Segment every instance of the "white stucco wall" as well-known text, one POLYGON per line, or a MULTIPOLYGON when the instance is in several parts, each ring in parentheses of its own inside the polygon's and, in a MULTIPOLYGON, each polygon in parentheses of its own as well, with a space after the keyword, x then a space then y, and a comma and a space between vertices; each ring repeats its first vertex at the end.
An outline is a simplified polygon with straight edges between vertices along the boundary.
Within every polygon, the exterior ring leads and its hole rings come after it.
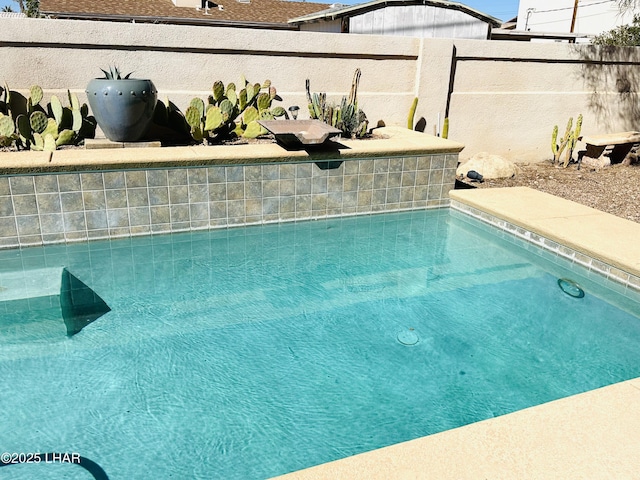
POLYGON ((68 88, 82 96, 88 81, 112 64, 126 72, 135 71, 134 76, 153 79, 163 100, 166 96, 183 110, 193 96, 207 97, 214 81, 237 82, 241 75, 254 82, 270 79, 283 99, 282 106, 301 105, 301 118, 306 118, 305 78, 310 78, 312 91, 327 91, 330 100, 338 100, 349 92, 355 68, 363 70, 358 94, 360 107, 368 114, 371 124, 406 125, 409 109, 415 95, 420 99, 414 120, 425 118, 427 134, 439 129, 446 114, 450 117, 450 138, 467 145, 461 154, 462 160, 484 150, 518 161, 541 161, 550 157, 550 135, 555 123, 562 129, 570 116, 584 115, 583 134, 593 134, 638 129, 640 113, 637 91, 640 87, 640 52, 636 49, 602 50, 592 46, 419 38, 164 25, 33 19, 0 19, 0 54, 3 58, 0 81, 25 94, 32 83, 42 85, 47 99, 52 93, 64 94, 68 88))

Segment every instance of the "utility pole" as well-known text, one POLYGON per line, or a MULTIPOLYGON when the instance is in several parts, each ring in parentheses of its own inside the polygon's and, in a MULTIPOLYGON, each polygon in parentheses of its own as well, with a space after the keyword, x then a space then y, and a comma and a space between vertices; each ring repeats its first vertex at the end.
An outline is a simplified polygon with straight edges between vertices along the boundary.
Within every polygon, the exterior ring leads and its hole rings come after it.
POLYGON ((577 15, 578 4, 579 0, 575 0, 573 11, 572 20, 571 22, 570 33, 574 33, 575 24, 577 15))

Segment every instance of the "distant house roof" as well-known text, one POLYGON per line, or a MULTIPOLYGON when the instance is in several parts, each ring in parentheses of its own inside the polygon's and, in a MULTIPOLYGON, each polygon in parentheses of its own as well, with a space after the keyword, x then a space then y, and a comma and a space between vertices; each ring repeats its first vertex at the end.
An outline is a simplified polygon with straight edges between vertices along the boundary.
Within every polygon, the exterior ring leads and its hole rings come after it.
POLYGON ((209 1, 207 10, 188 7, 179 7, 169 0, 40 0, 40 11, 43 15, 54 18, 63 18, 164 23, 228 26, 240 26, 258 28, 292 29, 296 27, 288 23, 289 19, 310 14, 328 8, 330 4, 276 0, 225 0, 209 1))
POLYGON ((441 0, 374 0, 369 2, 350 6, 332 7, 322 11, 314 12, 289 20, 289 23, 296 25, 326 20, 332 20, 344 17, 351 17, 390 6, 421 5, 429 5, 449 9, 458 10, 485 22, 496 28, 500 27, 502 23, 499 19, 493 17, 460 3, 441 0))

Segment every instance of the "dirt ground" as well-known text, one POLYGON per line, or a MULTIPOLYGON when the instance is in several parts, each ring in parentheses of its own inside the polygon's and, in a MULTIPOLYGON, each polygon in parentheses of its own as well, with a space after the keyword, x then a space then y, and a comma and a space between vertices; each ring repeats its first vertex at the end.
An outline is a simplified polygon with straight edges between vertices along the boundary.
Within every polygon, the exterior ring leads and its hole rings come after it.
POLYGON ((544 162, 531 164, 518 164, 518 172, 512 179, 486 180, 483 183, 464 181, 480 188, 493 188, 519 186, 526 186, 564 198, 640 223, 640 164, 636 163, 628 166, 624 166, 619 164, 597 170, 577 169, 577 164, 572 164, 565 168, 553 166, 551 162, 544 162))

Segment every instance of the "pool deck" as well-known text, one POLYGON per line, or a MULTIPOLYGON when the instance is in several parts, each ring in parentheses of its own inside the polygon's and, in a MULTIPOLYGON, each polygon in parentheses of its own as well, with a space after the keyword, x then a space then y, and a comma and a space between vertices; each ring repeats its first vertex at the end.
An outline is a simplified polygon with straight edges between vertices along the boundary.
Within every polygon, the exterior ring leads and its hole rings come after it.
MULTIPOLYGON (((339 460, 278 477, 282 480, 361 479, 640 479, 640 377, 609 386, 440 433, 339 460)), ((639 224, 525 187, 496 189, 457 190, 450 193, 452 200, 471 206, 556 241, 635 275, 640 273, 640 232, 639 224)))

